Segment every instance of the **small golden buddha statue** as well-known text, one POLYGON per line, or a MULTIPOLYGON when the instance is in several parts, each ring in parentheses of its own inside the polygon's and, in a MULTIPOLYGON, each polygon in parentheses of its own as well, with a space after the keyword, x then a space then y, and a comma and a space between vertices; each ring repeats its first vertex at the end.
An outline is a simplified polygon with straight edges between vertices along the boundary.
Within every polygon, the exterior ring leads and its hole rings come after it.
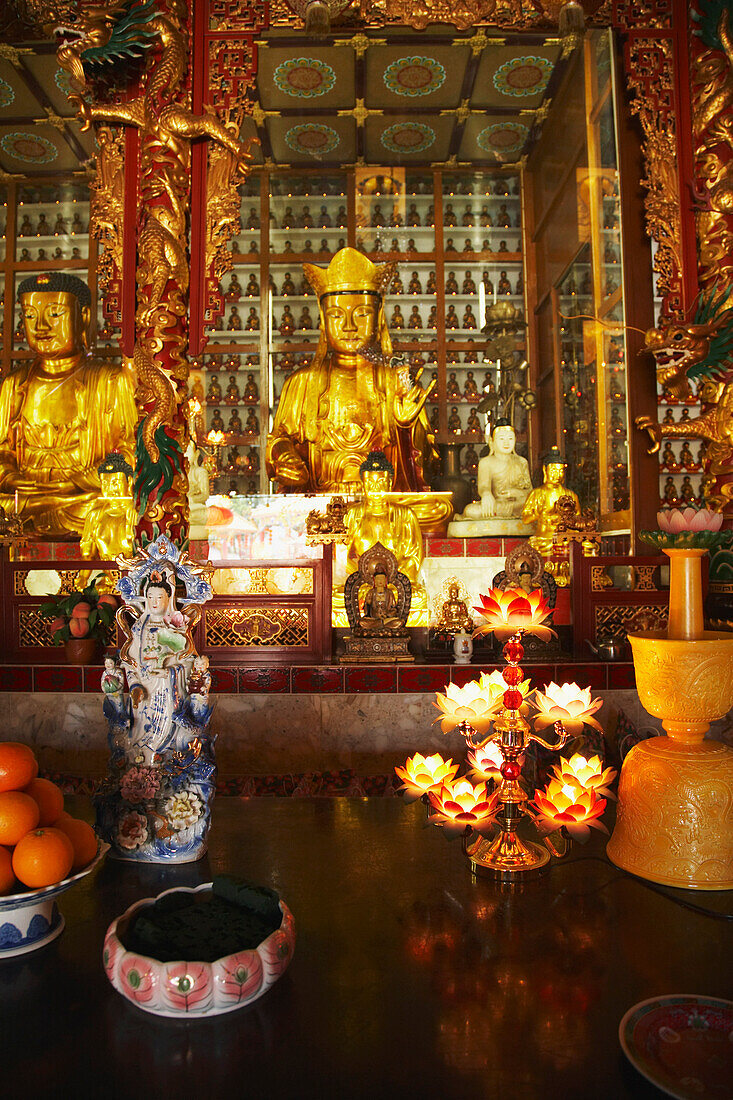
POLYGON ((244 327, 246 331, 259 331, 260 327, 259 316, 256 309, 253 305, 249 310, 248 316, 244 327))
POLYGON ((248 373, 244 391, 244 401, 249 404, 255 404, 259 402, 259 389, 254 379, 254 373, 248 373))
POLYGON ((462 426, 460 416, 458 412, 457 406, 453 406, 448 421, 448 430, 455 434, 461 434, 462 430, 462 426))
POLYGON ((234 409, 231 413, 227 427, 227 432, 233 435, 241 435, 243 431, 243 425, 238 410, 234 409))
POLYGON ((457 219, 451 203, 447 203, 444 213, 443 223, 445 227, 456 227, 457 223, 457 219))
POLYGON ((445 318, 445 325, 446 329, 459 329, 459 319, 456 313, 454 304, 450 304, 445 318))
POLYGON ((222 398, 222 392, 221 387, 216 377, 212 375, 207 392, 207 401, 212 402, 219 402, 222 398))
MULTIPOLYGON (((674 472, 678 471, 681 463, 679 463, 673 449, 672 443, 668 440, 665 444, 661 458, 661 467, 669 471, 674 472)), ((689 444, 686 445, 689 450, 689 444)))
POLYGON ((229 285, 224 295, 225 302, 238 302, 242 295, 242 289, 237 276, 236 273, 232 273, 229 285))
POLYGON ((299 317, 297 326, 300 331, 307 331, 313 329, 313 322, 308 305, 304 303, 299 317))
POLYGON ((462 286, 462 293, 465 295, 476 295, 476 286, 470 271, 466 271, 462 286))
POLYGON ((389 292, 392 295, 398 296, 404 294, 404 285, 402 279, 396 271, 394 277, 390 285, 389 292))
POLYGON ((461 632, 473 632, 474 624, 468 612, 466 602, 459 598, 459 584, 454 583, 449 586, 448 593, 448 599, 443 603, 440 618, 436 626, 436 630, 453 634, 461 632))
POLYGON ((81 557, 88 559, 93 558, 110 561, 115 561, 118 555, 132 556, 134 548, 134 536, 137 514, 130 487, 130 479, 134 470, 120 452, 111 452, 98 467, 101 488, 100 496, 92 503, 86 516, 80 546, 81 557))
POLYGON ((508 279, 506 270, 501 270, 497 290, 498 295, 511 295, 512 293, 511 285, 508 279))
POLYGON ((390 329, 395 330, 400 330, 405 328, 404 318, 398 303, 394 308, 392 314, 389 324, 390 329))
POLYGON ((227 323, 227 331, 240 331, 242 328, 242 320, 237 306, 232 306, 227 323))
POLYGON ((474 407, 469 414, 466 425, 466 433, 471 435, 478 436, 483 435, 481 424, 476 410, 474 407))
POLYGON ((530 545, 544 557, 548 557, 553 551, 553 537, 559 525, 560 517, 556 510, 556 503, 563 498, 570 498, 575 505, 576 515, 581 516, 580 502, 576 494, 565 485, 566 464, 556 446, 543 457, 543 485, 531 491, 525 502, 521 519, 526 524, 535 524, 535 534, 529 539, 530 545))
POLYGON ((254 408, 250 408, 247 417, 245 427, 246 432, 252 434, 259 434, 260 429, 259 420, 255 411, 254 408))
POLYGON ((493 222, 487 205, 483 205, 480 212, 479 217, 480 227, 493 227, 493 222))
POLYGON ((419 330, 423 328, 422 318, 417 305, 413 305, 410 316, 408 320, 408 329, 412 330, 416 329, 419 330))
POLYGON ((279 326, 279 331, 281 335, 292 335, 295 330, 295 320, 289 305, 287 303, 284 307, 279 326))
MULTIPOLYGON (((257 297, 260 293, 260 287, 254 272, 249 277, 245 292, 245 296, 250 297, 257 297)), ((232 277, 236 279, 236 276, 232 277)))
POLYGON ((221 432, 225 432, 225 425, 220 410, 216 409, 214 412, 211 423, 212 430, 221 432))
POLYGON ((488 273, 489 272, 484 272, 482 277, 482 281, 484 285, 487 298, 489 295, 493 296, 494 292, 494 285, 488 273))
POLYGON ((295 286, 290 272, 286 272, 284 276, 282 286, 280 292, 280 296, 290 296, 295 295, 295 286))
POLYGON ((663 493, 662 503, 667 506, 676 506, 679 502, 677 491, 674 480, 671 476, 668 476, 665 481, 663 493))
POLYGON ((413 271, 408 288, 408 294, 413 295, 422 295, 422 286, 417 271, 413 271))
POLYGON ((383 450, 396 473, 393 488, 400 491, 423 489, 435 459, 431 434, 424 408, 430 392, 419 385, 419 372, 413 381, 406 370, 397 370, 391 365, 392 349, 383 303, 384 289, 394 277, 394 263, 375 264, 356 250, 347 247, 336 254, 327 269, 306 263, 303 268, 319 299, 320 327, 319 342, 312 362, 292 373, 285 381, 266 451, 267 474, 287 491, 347 492, 362 488, 358 470, 370 451, 383 450))
POLYGON ((426 285, 426 295, 432 295, 436 294, 437 289, 436 276, 436 272, 432 269, 429 273, 426 285))
POLYGON ((430 312, 428 318, 426 327, 433 330, 437 329, 437 306, 434 305, 430 307, 430 312))
POLYGON ((689 441, 685 441, 682 446, 680 453, 680 465, 685 469, 694 470, 698 468, 697 464, 691 450, 689 441))
POLYGON ((423 559, 423 540, 418 521, 412 509, 388 499, 395 471, 383 452, 372 452, 362 464, 360 470, 363 496, 361 502, 351 507, 346 514, 347 542, 347 569, 350 574, 357 570, 360 557, 377 542, 395 555, 399 570, 409 579, 414 589, 423 559))
POLYGON ((375 634, 380 635, 404 629, 405 623, 397 615, 397 600, 388 585, 386 573, 378 569, 372 576, 372 585, 364 598, 363 614, 360 620, 360 629, 362 633, 368 635, 375 634))
POLYGON ((449 399, 456 399, 461 396, 459 382, 458 384, 456 372, 450 372, 448 380, 446 384, 446 397, 449 399))
POLYGON ((229 384, 226 393, 226 402, 237 403, 240 399, 240 391, 236 381, 236 375, 229 375, 229 384))
POLYGON ((25 336, 35 358, 22 361, 0 385, 0 507, 13 512, 18 492, 18 511, 29 532, 46 535, 82 534, 89 509, 100 495, 101 483, 98 465, 111 451, 119 451, 127 461, 132 461, 137 413, 134 397, 134 379, 130 367, 97 360, 87 351, 91 298, 88 286, 77 277, 55 271, 32 276, 20 282, 18 294, 25 336))
POLYGON ((445 295, 454 295, 458 294, 458 285, 454 271, 449 271, 445 286, 445 295))
POLYGON ((475 224, 475 218, 471 204, 467 204, 462 215, 462 226, 473 228, 475 224))
POLYGON ((475 330, 477 327, 476 319, 472 311, 471 305, 467 303, 462 320, 462 328, 465 330, 475 330))
POLYGON ((506 204, 504 203, 500 205, 500 209, 496 221, 497 227, 509 228, 511 224, 510 217, 508 213, 506 204))
POLYGON ((474 400, 478 400, 478 391, 474 376, 474 372, 469 369, 464 385, 464 389, 463 393, 464 399, 472 401, 474 400))

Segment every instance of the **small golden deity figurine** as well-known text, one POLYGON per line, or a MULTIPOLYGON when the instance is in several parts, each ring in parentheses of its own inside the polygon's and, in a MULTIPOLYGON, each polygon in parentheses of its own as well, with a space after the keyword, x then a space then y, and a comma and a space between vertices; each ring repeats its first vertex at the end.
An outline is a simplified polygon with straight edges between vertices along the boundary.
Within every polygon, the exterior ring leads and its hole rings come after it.
POLYGON ((268 475, 288 491, 344 492, 360 485, 359 468, 370 450, 384 450, 397 472, 394 488, 399 491, 424 488, 424 477, 435 461, 431 435, 424 406, 430 394, 404 371, 391 366, 392 348, 383 308, 383 292, 395 274, 392 262, 376 265, 355 249, 343 248, 325 269, 308 264, 303 267, 318 296, 320 317, 319 343, 312 363, 286 378, 267 448, 268 475))
POLYGON ((238 302, 242 295, 242 289, 237 276, 236 273, 232 273, 229 285, 224 295, 224 300, 227 302, 238 302))
POLYGON ((454 346, 455 342, 451 337, 447 342, 446 347, 446 364, 451 365, 460 364, 460 356, 454 346))
POLYGON ((229 403, 237 403, 240 399, 240 391, 236 381, 236 375, 229 375, 229 384, 226 393, 226 401, 229 403))
POLYGON ((312 229, 314 226, 313 219, 310 213, 309 205, 305 205, 303 208, 303 212, 300 221, 300 227, 304 229, 312 229))
POLYGON ((459 382, 457 380, 456 372, 450 372, 448 380, 446 384, 446 397, 449 399, 456 399, 461 397, 459 382))
POLYGON ((471 435, 480 436, 483 434, 481 424, 476 410, 475 408, 470 410, 466 426, 466 432, 471 435))
POLYGON ((242 329, 242 320, 237 306, 232 306, 227 323, 227 331, 238 331, 242 329))
POLYGON ((458 286, 454 271, 449 271, 445 287, 445 291, 446 295, 454 295, 458 294, 458 286))
POLYGON ((465 330, 475 330, 477 327, 476 319, 472 311, 471 305, 467 303, 462 321, 462 328, 465 330))
POLYGON ((668 506, 676 506, 679 502, 677 491, 674 480, 670 475, 666 479, 663 492, 663 499, 662 503, 668 506))
POLYGON ((64 258, 65 254, 60 247, 56 247, 54 251, 54 259, 58 260, 64 258))
POLYGON ((259 473, 260 467, 259 450, 254 446, 250 446, 247 456, 247 467, 250 472, 255 475, 259 473))
POLYGON ((400 250, 399 242, 397 238, 392 238, 390 246, 390 251, 389 249, 390 254, 399 254, 400 250))
POLYGON ((463 468, 471 475, 476 475, 477 473, 479 461, 478 455, 475 448, 472 443, 469 443, 466 448, 463 459, 463 468))
POLYGON ((56 221, 54 227, 54 236, 64 236, 67 232, 67 219, 60 213, 56 216, 56 221))
POLYGON ((308 254, 313 252, 312 243, 310 239, 306 239, 303 248, 303 253, 308 254))
POLYGON ((462 434, 462 426, 457 406, 453 406, 451 409, 451 414, 448 420, 448 430, 455 434, 462 434))
MULTIPOLYGON (((258 297, 260 293, 260 286, 254 273, 249 274, 248 282, 244 293, 246 297, 258 297)), ((236 278, 236 274, 231 277, 234 281, 236 278)), ((237 286, 239 285, 237 280, 237 286)))
MULTIPOLYGON (((474 350, 467 350, 464 354, 464 364, 478 364, 478 353, 474 350)), ((466 341, 470 344, 474 342, 471 340, 466 341)))
POLYGON ((421 224, 419 215, 417 211, 415 203, 411 203, 406 220, 407 227, 419 227, 421 224))
POLYGON ((293 254, 293 249, 291 240, 286 240, 284 244, 283 250, 283 254, 289 255, 293 254))
POLYGON ((457 226, 457 220, 451 203, 447 203, 444 213, 444 227, 453 228, 457 226))
POLYGON ((464 238, 464 246, 462 252, 466 253, 474 252, 472 240, 468 238, 464 238))
POLYGON ((381 210, 381 206, 378 202, 375 206, 372 216, 372 226, 378 228, 385 228, 385 220, 381 210))
POLYGON ((690 420, 690 412, 689 408, 685 407, 681 410, 680 423, 688 423, 690 420))
POLYGON ((489 295, 493 296, 494 292, 494 286, 488 272, 485 270, 482 276, 482 281, 484 285, 487 298, 489 295))
POLYGON ((404 285, 402 279, 396 271, 394 277, 390 285, 389 292, 392 295, 399 296, 404 294, 404 285))
POLYGON ((222 400, 222 392, 220 384, 216 376, 212 376, 207 392, 207 401, 212 402, 218 402, 222 400))
POLYGON ((255 408, 250 408, 246 420, 245 429, 247 433, 259 434, 260 429, 259 424, 259 420, 254 409, 255 408))
POLYGON ((36 232, 36 235, 44 237, 52 235, 50 226, 49 225, 45 213, 42 212, 40 216, 36 232))
POLYGON ((462 294, 467 295, 476 295, 476 286, 470 271, 466 271, 462 286, 462 294))
POLYGON ((288 296, 295 295, 295 286, 290 272, 288 270, 284 276, 282 286, 280 292, 280 296, 288 296))
POLYGON ((254 379, 254 373, 248 373, 244 391, 244 400, 246 404, 255 404, 259 402, 259 389, 254 379))
POLYGON ((448 237, 445 243, 444 251, 445 253, 452 252, 456 252, 457 250, 454 244, 452 237, 448 237))
POLYGON ((697 462, 698 466, 703 467, 707 458, 708 446, 708 440, 703 440, 699 447, 697 455, 697 462))
POLYGON ((560 520, 556 507, 559 500, 567 497, 573 501, 576 515, 581 516, 580 502, 576 494, 565 485, 566 464, 557 447, 553 447, 543 458, 543 485, 530 492, 522 511, 522 521, 526 524, 535 524, 535 533, 529 540, 531 546, 544 557, 548 557, 553 551, 553 537, 558 528, 560 520))
POLYGON ((487 205, 483 205, 479 216, 480 226, 483 227, 491 227, 494 225, 487 205))
POLYGON ((434 227, 434 205, 430 204, 427 212, 424 224, 428 227, 434 227))
POLYGON ((497 216, 496 223, 497 227, 509 228, 511 224, 509 213, 508 215, 506 204, 501 204, 499 212, 497 216))
POLYGON ((422 286, 417 271, 413 271, 408 288, 408 294, 413 295, 422 295, 422 286))
POLYGON ((222 417, 220 409, 216 408, 212 417, 211 426, 213 431, 224 432, 225 430, 225 424, 222 417))
POLYGON ((475 219, 471 204, 467 204, 462 217, 462 226, 473 228, 475 224, 475 219))
MULTIPOLYGON (((674 452, 671 441, 667 440, 663 449, 660 465, 662 469, 665 469, 671 472, 678 472, 680 468, 680 463, 678 463, 677 458, 674 452)), ((689 444, 686 445, 689 451, 689 444)), ((690 458, 692 456, 690 451, 690 458)))
POLYGON ((347 224, 347 214, 345 206, 341 205, 343 206, 339 206, 338 211, 336 218, 336 223, 337 227, 341 228, 345 228, 347 224))
POLYGON ((71 230, 72 234, 80 234, 85 232, 85 228, 78 211, 73 215, 71 230))
POLYGON ((498 295, 511 295, 512 291, 510 283, 508 279, 506 270, 501 270, 497 290, 498 295))
POLYGON ((522 295, 524 291, 523 273, 521 269, 516 282, 515 289, 515 295, 522 295))
POLYGON ((675 423, 675 420, 672 408, 668 408, 665 413, 662 423, 667 424, 671 424, 675 423))
POLYGON ((431 410, 429 419, 430 427, 433 432, 437 432, 439 429, 439 410, 436 404, 431 410))
POLYGON ((331 228, 332 224, 332 220, 328 213, 326 205, 322 205, 318 217, 318 226, 321 228, 331 228))
POLYGON ((469 370, 464 385, 464 389, 463 393, 464 399, 471 400, 478 400, 479 396, 477 387, 474 376, 474 372, 469 370))
POLYGON ((390 329, 404 329, 405 327, 404 319, 399 304, 395 305, 389 325, 390 329))
POLYGON ((433 269, 429 273, 427 282, 426 287, 426 295, 434 295, 437 289, 436 282, 436 273, 433 269))
POLYGON ((231 413, 227 427, 227 432, 233 435, 241 435, 243 431, 243 425, 238 410, 234 409, 231 413))
POLYGON ((363 614, 360 621, 361 632, 367 635, 380 634, 388 634, 396 630, 402 630, 406 624, 397 614, 397 600, 388 586, 386 573, 380 570, 374 573, 372 579, 372 586, 365 596, 363 614))
POLYGON ((33 230, 29 215, 25 214, 22 220, 21 225, 18 231, 18 236, 33 236, 33 230))
POLYGON ((410 316, 408 320, 408 329, 422 329, 423 325, 421 316, 417 305, 413 305, 410 316))
POLYGON ((362 494, 361 502, 351 507, 346 516, 347 540, 347 569, 350 574, 357 570, 359 559, 371 546, 380 543, 395 555, 400 571, 407 576, 413 586, 417 584, 418 573, 423 560, 423 539, 415 513, 407 506, 390 501, 388 496, 394 477, 394 470, 383 452, 371 452, 361 465, 360 471, 362 494))
POLYGON ((44 248, 38 249, 37 259, 42 262, 47 260, 46 251, 44 248))
POLYGON ((279 326, 279 331, 281 335, 291 335, 295 330, 295 320, 291 311, 290 307, 287 303, 284 307, 279 326))
POLYGON ((98 464, 113 451, 119 451, 128 462, 132 460, 137 419, 132 372, 128 365, 114 366, 109 359, 100 362, 87 350, 91 297, 88 286, 75 276, 54 271, 23 279, 17 291, 26 340, 35 357, 18 363, 0 384, 0 504, 8 513, 15 511, 15 494, 17 490, 19 514, 29 532, 46 535, 82 534, 87 513, 102 491, 98 464))
POLYGON ((499 245, 498 252, 501 253, 506 253, 509 251, 508 249, 506 240, 501 240, 499 245))
POLYGON ((249 310, 248 316, 244 327, 246 331, 259 331, 260 325, 259 316, 256 308, 253 305, 249 310))
POLYGON ((134 536, 137 514, 130 487, 130 479, 133 469, 120 452, 109 453, 98 467, 101 488, 100 495, 91 505, 85 519, 80 545, 80 553, 83 558, 115 561, 118 555, 132 556, 134 549, 134 536))
POLYGON ((681 503, 688 504, 694 503, 695 497, 695 493, 691 483, 689 475, 684 475, 679 495, 681 503))
POLYGON ((459 598, 460 589, 458 583, 454 583, 449 586, 448 593, 448 599, 443 603, 440 618, 436 625, 437 631, 453 634, 461 632, 472 632, 474 627, 473 621, 469 614, 466 602, 459 598))
POLYGON ((250 210, 246 225, 246 230, 255 230, 260 228, 260 220, 255 207, 251 207, 250 210))
POLYGON ((446 329, 459 329, 459 319, 456 313, 454 304, 450 304, 448 307, 448 311, 445 318, 445 325, 446 329))
POLYGON ((437 306, 434 305, 430 307, 430 311, 426 327, 433 330, 437 329, 437 306))

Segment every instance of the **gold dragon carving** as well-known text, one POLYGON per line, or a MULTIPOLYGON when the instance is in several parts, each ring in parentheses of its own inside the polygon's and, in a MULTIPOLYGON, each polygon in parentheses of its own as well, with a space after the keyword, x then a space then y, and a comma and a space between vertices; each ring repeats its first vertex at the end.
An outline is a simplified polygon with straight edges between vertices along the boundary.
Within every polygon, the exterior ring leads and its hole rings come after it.
POLYGON ((90 212, 90 231, 103 247, 97 270, 98 285, 105 294, 115 278, 119 278, 122 270, 124 207, 124 130, 118 127, 99 126, 96 134, 97 144, 96 173, 90 184, 91 195, 90 212))

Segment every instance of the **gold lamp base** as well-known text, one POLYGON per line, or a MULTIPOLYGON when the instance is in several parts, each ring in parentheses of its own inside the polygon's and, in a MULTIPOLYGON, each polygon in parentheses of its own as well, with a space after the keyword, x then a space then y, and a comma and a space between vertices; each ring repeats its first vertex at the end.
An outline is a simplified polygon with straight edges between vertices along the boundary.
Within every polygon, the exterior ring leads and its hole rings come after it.
POLYGON ((507 831, 502 830, 492 841, 480 838, 465 848, 470 861, 472 873, 484 877, 489 877, 502 881, 514 881, 535 873, 550 861, 550 854, 547 849, 535 843, 522 841, 513 830, 507 831))

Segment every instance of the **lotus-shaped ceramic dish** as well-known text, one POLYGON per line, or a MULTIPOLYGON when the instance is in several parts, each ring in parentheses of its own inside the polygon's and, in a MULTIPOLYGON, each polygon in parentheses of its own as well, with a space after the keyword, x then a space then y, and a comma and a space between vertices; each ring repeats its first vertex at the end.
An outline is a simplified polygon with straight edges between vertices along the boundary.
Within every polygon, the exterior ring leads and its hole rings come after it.
POLYGON ((135 914, 167 894, 181 892, 196 894, 213 890, 211 882, 192 888, 177 887, 152 898, 142 899, 131 906, 109 926, 104 940, 103 959, 105 971, 114 988, 133 1004, 147 1012, 164 1017, 191 1019, 210 1017, 226 1013, 254 1002, 268 990, 287 968, 293 956, 295 941, 294 918, 285 903, 279 902, 283 923, 254 949, 246 949, 210 962, 180 960, 165 962, 127 950, 120 941, 135 914))
POLYGON ((110 846, 105 843, 99 842, 96 856, 86 867, 58 883, 36 890, 27 890, 13 894, 0 896, 0 960, 25 954, 38 949, 51 942, 62 933, 65 923, 56 903, 56 897, 67 890, 77 882, 91 873, 104 857, 110 846))

